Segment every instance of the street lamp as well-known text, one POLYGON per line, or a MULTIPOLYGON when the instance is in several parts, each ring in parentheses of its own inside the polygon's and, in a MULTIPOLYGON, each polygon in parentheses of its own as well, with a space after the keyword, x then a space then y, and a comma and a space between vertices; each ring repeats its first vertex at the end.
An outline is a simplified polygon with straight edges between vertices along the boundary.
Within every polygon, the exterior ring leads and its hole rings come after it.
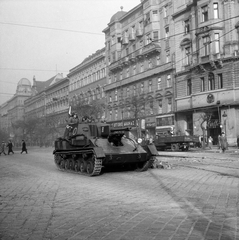
POLYGON ((224 112, 222 116, 224 120, 224 126, 225 136, 226 134, 226 125, 227 115, 225 111, 224 112))

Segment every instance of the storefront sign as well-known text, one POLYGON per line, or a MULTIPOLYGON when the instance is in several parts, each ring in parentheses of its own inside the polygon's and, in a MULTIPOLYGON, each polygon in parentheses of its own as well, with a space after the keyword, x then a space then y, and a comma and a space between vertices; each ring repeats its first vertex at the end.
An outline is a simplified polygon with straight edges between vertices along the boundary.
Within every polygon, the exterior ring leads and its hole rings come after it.
POLYGON ((154 122, 149 122, 147 123, 146 124, 146 128, 149 128, 156 127, 156 123, 154 122))
POLYGON ((120 122, 111 123, 111 126, 116 127, 123 127, 121 126, 128 127, 135 127, 136 125, 135 124, 135 120, 131 120, 133 121, 122 121, 124 122, 120 121, 120 122))

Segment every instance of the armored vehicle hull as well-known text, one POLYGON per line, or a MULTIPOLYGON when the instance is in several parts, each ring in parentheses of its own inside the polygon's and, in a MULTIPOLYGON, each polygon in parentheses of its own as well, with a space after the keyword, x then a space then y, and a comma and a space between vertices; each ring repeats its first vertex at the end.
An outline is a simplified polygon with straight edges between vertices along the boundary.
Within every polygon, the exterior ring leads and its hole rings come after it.
POLYGON ((66 136, 62 138, 58 138, 55 142, 55 148, 54 153, 55 163, 59 170, 68 171, 73 171, 77 173, 92 176, 96 176, 100 174, 103 167, 112 166, 130 166, 139 171, 146 171, 153 163, 158 153, 154 145, 152 144, 142 147, 134 140, 126 137, 124 132, 129 129, 112 129, 109 125, 100 123, 82 123, 76 124, 72 127, 72 133, 70 136, 66 136))

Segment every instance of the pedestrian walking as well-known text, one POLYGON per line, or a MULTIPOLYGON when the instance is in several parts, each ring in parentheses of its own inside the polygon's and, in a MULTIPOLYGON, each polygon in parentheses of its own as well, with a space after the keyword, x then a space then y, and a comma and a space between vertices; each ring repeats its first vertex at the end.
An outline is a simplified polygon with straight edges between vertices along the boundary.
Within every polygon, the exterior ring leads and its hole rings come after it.
POLYGON ((9 140, 7 145, 8 149, 8 156, 10 153, 14 154, 13 149, 13 142, 12 144, 11 140, 9 140))
POLYGON ((237 135, 237 146, 239 149, 239 135, 237 135))
POLYGON ((2 152, 5 156, 6 155, 5 150, 6 145, 4 141, 2 141, 1 148, 0 156, 2 152))
POLYGON ((209 149, 212 149, 213 138, 210 136, 209 135, 208 141, 208 145, 209 149))
POLYGON ((25 141, 23 139, 22 141, 22 149, 21 154, 24 152, 26 152, 27 155, 27 150, 25 141))
POLYGON ((218 149, 221 149, 221 135, 219 133, 218 138, 218 149))
POLYGON ((221 147, 223 154, 225 151, 228 147, 227 139, 224 132, 222 132, 222 135, 220 139, 221 139, 221 147))

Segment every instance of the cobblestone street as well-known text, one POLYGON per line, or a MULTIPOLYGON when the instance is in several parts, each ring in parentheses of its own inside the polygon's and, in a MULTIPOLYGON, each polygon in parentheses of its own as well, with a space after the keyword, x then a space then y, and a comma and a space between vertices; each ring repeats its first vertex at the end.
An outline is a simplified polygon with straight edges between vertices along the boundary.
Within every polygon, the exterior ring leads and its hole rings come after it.
POLYGON ((227 161, 210 159, 207 154, 205 158, 197 158, 189 160, 178 157, 172 160, 173 167, 169 169, 154 169, 141 173, 130 171, 107 172, 97 177, 89 177, 57 170, 53 159, 52 148, 30 150, 28 154, 21 154, 16 150, 14 155, 6 156, 0 156, 0 198, 1 202, 0 209, 0 239, 4 240, 13 239, 31 240, 42 239, 62 239, 121 240, 167 240, 239 240, 239 159, 235 157, 227 161))

